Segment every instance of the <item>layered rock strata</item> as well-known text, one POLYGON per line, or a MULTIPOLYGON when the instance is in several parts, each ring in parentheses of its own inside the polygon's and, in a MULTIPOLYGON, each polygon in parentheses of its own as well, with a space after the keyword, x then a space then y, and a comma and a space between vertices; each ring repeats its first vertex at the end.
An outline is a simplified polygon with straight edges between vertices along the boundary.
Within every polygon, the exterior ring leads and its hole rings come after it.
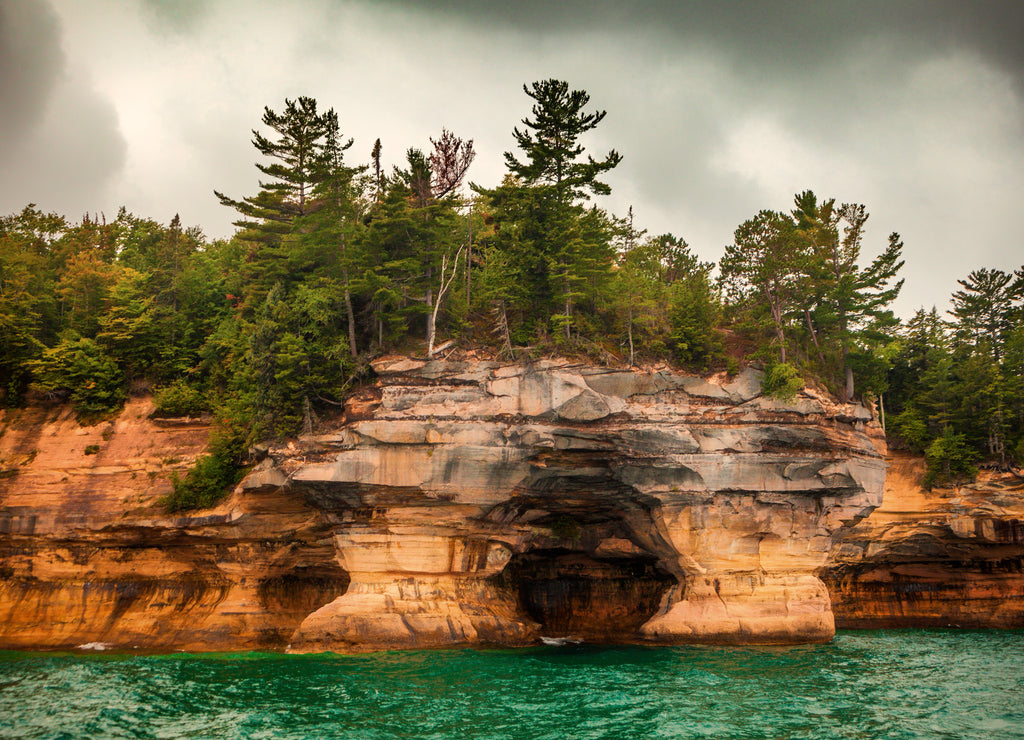
POLYGON ((305 618, 291 641, 296 650, 479 643, 526 644, 541 634, 607 641, 774 643, 828 640, 835 631, 828 594, 817 574, 836 536, 880 504, 885 465, 872 439, 869 412, 856 406, 837 407, 809 393, 788 404, 761 396, 759 374, 749 369, 731 381, 716 382, 666 371, 620 371, 548 361, 519 365, 420 362, 403 359, 376 363, 380 386, 349 403, 349 423, 335 433, 308 440, 305 461, 292 452, 273 450, 271 466, 299 493, 334 520, 338 562, 351 578, 348 592, 305 618))
POLYGON ((924 490, 919 484, 925 470, 922 459, 894 453, 886 483, 883 505, 849 532, 836 545, 823 576, 829 588, 838 626, 845 628, 952 627, 973 628, 1024 628, 1024 481, 1015 475, 984 472, 974 484, 952 489, 924 490))
POLYGON ((158 500, 171 490, 170 475, 185 471, 205 446, 209 427, 204 421, 161 421, 149 419, 153 406, 147 399, 132 399, 116 419, 89 427, 78 426, 67 408, 34 408, 2 412, 0 429, 0 648, 49 648, 88 645, 130 648, 205 650, 281 647, 308 613, 344 592, 349 579, 335 563, 330 533, 321 516, 304 501, 276 488, 256 496, 234 495, 229 506, 190 516, 165 516, 158 500))
POLYGON ((805 392, 789 404, 761 396, 759 373, 746 369, 738 377, 702 379, 665 370, 613 370, 555 360, 525 364, 425 361, 396 358, 375 363, 379 382, 348 399, 345 420, 325 432, 273 449, 218 509, 187 517, 167 517, 157 504, 172 469, 183 469, 201 449, 207 430, 200 424, 170 426, 150 420, 144 402, 134 401, 110 427, 79 429, 65 414, 6 421, 0 456, 13 473, 0 481, 0 647, 72 646, 95 641, 122 647, 221 649, 291 646, 295 651, 354 650, 475 644, 520 645, 548 636, 611 642, 785 643, 828 640, 835 630, 829 595, 818 574, 836 540, 881 502, 885 465, 871 413, 805 392), (85 456, 87 443, 100 446, 99 455, 85 456))

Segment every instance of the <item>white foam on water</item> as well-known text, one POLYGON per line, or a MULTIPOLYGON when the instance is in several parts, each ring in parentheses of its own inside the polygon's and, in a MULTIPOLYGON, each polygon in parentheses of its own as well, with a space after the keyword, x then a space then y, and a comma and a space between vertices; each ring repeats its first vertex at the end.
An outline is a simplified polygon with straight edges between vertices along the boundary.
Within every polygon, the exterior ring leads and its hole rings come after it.
POLYGON ((539 638, 542 643, 549 646, 562 646, 572 644, 580 644, 584 641, 578 638, 570 637, 554 637, 540 636, 539 638))
POLYGON ((99 642, 91 642, 79 645, 78 644, 77 649, 82 650, 104 651, 112 648, 111 644, 99 642))

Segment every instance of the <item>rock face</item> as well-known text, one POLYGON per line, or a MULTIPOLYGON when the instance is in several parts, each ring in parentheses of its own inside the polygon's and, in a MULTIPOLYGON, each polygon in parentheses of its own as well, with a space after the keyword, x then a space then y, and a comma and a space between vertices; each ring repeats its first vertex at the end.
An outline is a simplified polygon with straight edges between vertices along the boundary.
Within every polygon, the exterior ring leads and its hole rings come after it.
POLYGON ((760 396, 760 375, 750 370, 724 385, 668 372, 615 371, 548 361, 516 366, 412 361, 405 358, 377 363, 380 387, 349 404, 351 421, 336 433, 308 440, 306 460, 273 450, 273 460, 292 488, 335 521, 338 562, 352 580, 346 593, 304 619, 292 639, 293 650, 490 643, 521 644, 544 635, 611 641, 772 643, 828 640, 834 631, 828 593, 815 573, 823 564, 834 538, 880 503, 885 463, 868 434, 865 409, 833 406, 809 395, 787 405, 760 396))
POLYGON ((1024 629, 1024 482, 1015 476, 983 473, 975 484, 956 489, 923 490, 918 483, 924 472, 922 460, 895 453, 891 458, 883 505, 853 529, 835 547, 823 575, 832 597, 837 624, 845 628, 943 627, 1024 629))
POLYGON ((66 408, 5 411, 0 424, 0 648, 49 648, 101 643, 117 647, 210 650, 283 646, 301 620, 311 611, 346 590, 348 577, 334 562, 329 533, 321 517, 303 501, 272 488, 254 496, 233 496, 228 506, 190 517, 166 517, 157 503, 170 489, 169 474, 184 471, 206 445, 207 424, 151 421, 152 403, 134 398, 115 421, 81 428, 66 408))
MULTIPOLYGON (((41 421, 33 443, 9 429, 0 438, 0 458, 15 462, 16 473, 0 482, 0 647, 39 647, 101 642, 122 646, 204 649, 290 646, 299 651, 371 649, 476 644, 527 645, 543 635, 607 642, 785 643, 829 640, 835 630, 829 595, 819 574, 835 541, 880 503, 885 472, 884 447, 866 409, 833 404, 808 392, 788 404, 760 396, 760 375, 748 369, 734 379, 703 379, 662 370, 624 371, 553 361, 511 365, 395 359, 376 362, 379 381, 347 401, 345 421, 330 431, 273 449, 222 506, 200 516, 167 518, 154 503, 168 484, 152 454, 147 443, 183 468, 202 447, 205 429, 160 427, 131 406, 112 427, 106 467, 69 449, 49 451, 46 440, 71 434, 66 417, 41 421), (74 455, 81 470, 65 482, 56 471, 74 455)), ((82 443, 105 433, 87 430, 82 443)))

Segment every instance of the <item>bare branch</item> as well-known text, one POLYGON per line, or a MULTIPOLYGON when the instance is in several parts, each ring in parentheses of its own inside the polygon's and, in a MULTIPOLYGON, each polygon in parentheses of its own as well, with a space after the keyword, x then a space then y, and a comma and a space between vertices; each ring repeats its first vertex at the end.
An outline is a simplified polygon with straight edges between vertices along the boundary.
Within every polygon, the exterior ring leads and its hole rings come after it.
POLYGON ((429 139, 434 147, 429 158, 432 177, 431 187, 434 198, 439 199, 457 189, 463 181, 470 165, 475 157, 472 140, 464 140, 447 129, 443 129, 439 140, 429 139))

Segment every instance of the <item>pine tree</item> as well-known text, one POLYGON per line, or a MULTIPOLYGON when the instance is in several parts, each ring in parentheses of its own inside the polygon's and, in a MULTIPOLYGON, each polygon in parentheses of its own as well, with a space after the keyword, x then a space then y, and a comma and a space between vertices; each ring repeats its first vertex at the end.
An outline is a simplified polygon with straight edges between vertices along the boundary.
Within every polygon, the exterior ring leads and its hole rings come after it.
POLYGON ((789 313, 797 302, 800 291, 800 277, 805 255, 802 243, 796 237, 795 225, 787 215, 771 211, 761 211, 758 215, 740 225, 735 231, 733 244, 726 247, 724 255, 720 262, 721 276, 728 296, 733 303, 744 304, 756 311, 764 305, 768 308, 769 320, 780 362, 787 363, 787 342, 786 331, 789 313))
POLYGON ((953 308, 950 313, 957 319, 956 337, 961 341, 976 345, 985 343, 994 360, 1000 362, 1002 342, 1013 324, 1014 276, 997 269, 981 268, 970 273, 966 279, 956 281, 963 288, 952 295, 953 308))
POLYGON ((570 340, 576 319, 575 308, 595 293, 594 277, 601 283, 613 267, 613 250, 610 243, 611 230, 598 223, 602 220, 580 205, 593 195, 609 195, 611 188, 598 178, 615 167, 622 157, 613 149, 600 161, 587 154, 579 138, 596 127, 605 118, 605 111, 584 112, 591 96, 583 90, 570 90, 567 82, 552 79, 524 85, 524 92, 535 101, 532 110, 533 118, 523 118, 524 129, 515 128, 512 133, 523 156, 522 161, 509 151, 504 157, 512 179, 493 191, 485 191, 496 211, 508 206, 515 215, 512 219, 497 218, 512 229, 496 235, 497 241, 520 253, 515 260, 522 265, 524 281, 538 283, 531 324, 547 313, 552 326, 570 340))
POLYGON ((256 164, 257 169, 270 179, 259 183, 261 190, 255 195, 236 200, 216 191, 216 195, 222 204, 238 211, 244 217, 233 223, 242 229, 237 238, 255 245, 249 256, 253 267, 250 277, 257 294, 251 297, 255 306, 275 283, 288 281, 291 277, 288 262, 289 254, 287 241, 297 220, 309 214, 314 204, 313 197, 317 174, 323 170, 324 148, 332 123, 336 118, 331 111, 318 113, 316 99, 300 96, 297 100, 286 99, 283 112, 278 113, 266 106, 261 122, 277 135, 271 139, 254 129, 252 144, 269 162, 256 164))
POLYGON ((806 191, 795 197, 794 217, 798 228, 810 246, 805 272, 807 294, 816 296, 818 304, 808 312, 808 327, 814 342, 821 336, 831 344, 837 367, 843 378, 843 397, 850 401, 854 395, 854 352, 871 350, 872 344, 898 323, 887 307, 899 295, 904 279, 893 282, 904 263, 901 257, 903 245, 897 232, 890 234, 886 249, 864 269, 859 264, 864 228, 869 215, 861 204, 844 204, 835 209, 833 199, 818 205, 813 193, 806 191), (812 313, 817 321, 810 321, 812 313))
POLYGON ((300 219, 298 240, 308 245, 307 259, 312 266, 311 272, 321 278, 332 278, 340 281, 344 297, 349 353, 354 359, 358 353, 356 320, 353 300, 356 278, 365 267, 363 212, 361 176, 367 167, 353 167, 346 164, 344 158, 346 151, 353 146, 353 138, 343 142, 337 114, 331 110, 326 113, 327 127, 322 156, 314 176, 314 201, 310 215, 300 219))
POLYGON ((612 191, 608 185, 596 178, 618 165, 622 158, 613 148, 603 160, 595 160, 588 154, 585 161, 579 161, 585 150, 578 138, 596 127, 605 117, 606 111, 583 112, 583 108, 591 101, 589 94, 581 90, 569 90, 568 82, 550 79, 523 86, 524 92, 536 101, 532 108, 533 120, 526 118, 522 119, 525 129, 514 128, 513 135, 519 147, 525 155, 525 161, 521 162, 509 151, 504 154, 508 170, 528 185, 545 184, 552 186, 559 201, 565 204, 579 198, 588 199, 588 193, 607 195, 612 191))

